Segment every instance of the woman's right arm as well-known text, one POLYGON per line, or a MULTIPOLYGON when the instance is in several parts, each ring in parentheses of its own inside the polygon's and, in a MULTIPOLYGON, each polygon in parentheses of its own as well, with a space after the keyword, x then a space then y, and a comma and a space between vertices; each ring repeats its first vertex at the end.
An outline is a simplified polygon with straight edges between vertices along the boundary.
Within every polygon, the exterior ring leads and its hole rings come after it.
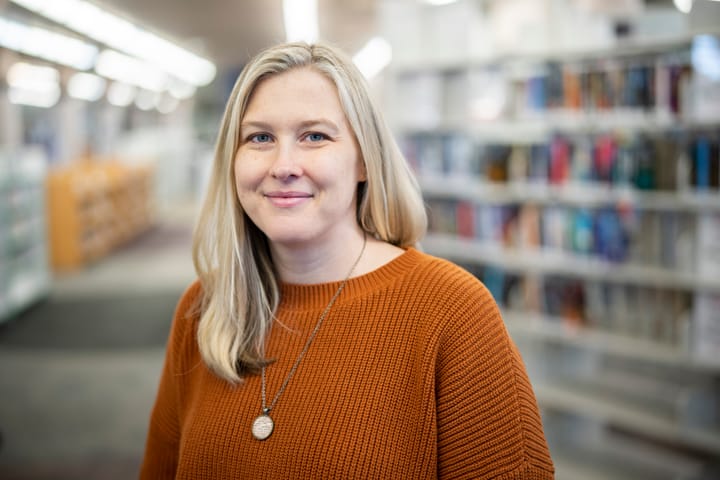
POLYGON ((178 461, 180 434, 180 409, 183 373, 187 371, 187 360, 195 349, 194 321, 190 314, 197 303, 200 288, 196 281, 182 296, 176 308, 167 344, 164 364, 155 403, 151 413, 143 461, 140 472, 140 480, 159 480, 175 478, 178 461))

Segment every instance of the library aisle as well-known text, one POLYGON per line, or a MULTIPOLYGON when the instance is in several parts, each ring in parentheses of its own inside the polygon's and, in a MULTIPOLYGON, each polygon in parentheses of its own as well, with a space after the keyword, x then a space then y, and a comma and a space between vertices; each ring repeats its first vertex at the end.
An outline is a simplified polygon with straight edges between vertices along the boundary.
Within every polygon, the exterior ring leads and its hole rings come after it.
MULTIPOLYGON (((522 353, 539 405, 558 480, 720 480, 720 0, 349 0, 322 3, 319 39, 344 46, 365 73, 402 150, 418 178, 431 222, 421 248, 463 266, 485 284, 500 305, 507 328, 522 353)), ((72 0, 53 10, 38 0, 0 0, 0 480, 136 478, 174 306, 194 275, 190 252, 192 225, 208 181, 220 119, 238 73, 249 56, 283 37, 275 1, 207 2, 72 0), (129 21, 143 36, 124 34, 129 21)))
POLYGON ((165 342, 175 304, 185 286, 194 279, 190 252, 193 206, 176 209, 160 216, 154 227, 111 255, 75 273, 54 277, 48 296, 0 327, 0 478, 7 480, 72 480, 81 479, 116 480, 136 478, 144 446, 147 424, 163 359, 165 342))

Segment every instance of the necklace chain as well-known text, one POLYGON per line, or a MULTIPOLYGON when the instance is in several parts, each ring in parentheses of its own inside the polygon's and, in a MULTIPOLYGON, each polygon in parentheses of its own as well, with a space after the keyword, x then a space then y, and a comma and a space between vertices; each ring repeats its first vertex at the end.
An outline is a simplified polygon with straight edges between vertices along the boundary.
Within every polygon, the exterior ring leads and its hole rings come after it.
POLYGON ((310 347, 328 313, 343 290, 345 286, 359 262, 365 250, 367 238, 364 234, 362 249, 348 273, 331 299, 321 314, 314 328, 288 374, 282 384, 269 406, 266 402, 266 368, 263 366, 261 370, 261 389, 262 411, 267 416, 275 406, 278 400, 283 393, 296 372, 300 364, 310 347))

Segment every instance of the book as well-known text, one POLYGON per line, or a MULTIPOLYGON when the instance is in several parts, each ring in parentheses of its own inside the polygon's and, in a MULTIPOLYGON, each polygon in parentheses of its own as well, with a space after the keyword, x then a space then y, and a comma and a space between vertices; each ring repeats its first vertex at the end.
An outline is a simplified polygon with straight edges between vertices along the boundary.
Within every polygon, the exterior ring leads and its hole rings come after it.
POLYGON ((613 136, 609 134, 600 134, 595 139, 593 153, 593 180, 603 183, 610 183, 612 179, 612 174, 613 166, 616 160, 617 145, 613 136))
POLYGON ((711 363, 716 365, 720 365, 720 333, 720 295, 703 292, 695 294, 693 313, 692 338, 693 356, 700 361, 711 363))
POLYGON ((644 135, 639 135, 634 139, 633 149, 636 163, 635 170, 634 183, 635 187, 641 190, 650 190, 655 189, 656 182, 655 179, 656 174, 655 169, 655 153, 652 148, 652 144, 644 135))
POLYGON ((555 135, 552 139, 550 145, 550 154, 548 174, 549 178, 549 183, 557 185, 564 184, 570 178, 571 166, 571 145, 566 139, 559 135, 555 135))
POLYGON ((692 183, 696 190, 703 192, 710 191, 717 191, 720 186, 720 146, 705 136, 700 136, 695 141, 692 148, 691 163, 691 174, 692 183))
POLYGON ((716 279, 720 277, 720 213, 714 212, 703 212, 697 216, 697 235, 696 240, 697 272, 700 277, 711 279, 716 279))
POLYGON ((581 208, 576 208, 572 215, 571 228, 572 249, 574 252, 582 255, 589 255, 593 253, 595 245, 594 230, 594 217, 591 209, 581 208))
POLYGON ((594 250, 597 256, 605 260, 613 262, 624 262, 628 259, 629 253, 629 235, 617 211, 613 208, 606 207, 597 210, 594 217, 594 250))
POLYGON ((569 236, 570 228, 570 213, 568 209, 560 206, 548 206, 542 210, 541 218, 542 244, 546 249, 560 251, 570 248, 569 236))
POLYGON ((457 235, 464 238, 475 238, 474 206, 471 202, 463 201, 458 201, 455 208, 456 217, 455 224, 456 222, 457 235))
POLYGON ((448 134, 441 136, 440 140, 442 145, 442 172, 449 178, 466 179, 479 175, 478 159, 475 155, 474 142, 469 136, 461 134, 448 134))

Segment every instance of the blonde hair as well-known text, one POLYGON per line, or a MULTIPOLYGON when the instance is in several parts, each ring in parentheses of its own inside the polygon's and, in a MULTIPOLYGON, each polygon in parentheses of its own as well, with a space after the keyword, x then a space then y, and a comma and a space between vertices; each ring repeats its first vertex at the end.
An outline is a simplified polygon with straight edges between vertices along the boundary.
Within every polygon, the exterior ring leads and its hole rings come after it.
POLYGON ((366 80, 352 62, 336 48, 320 44, 289 43, 264 50, 247 64, 234 85, 223 116, 217 140, 210 182, 193 238, 193 262, 203 289, 197 338, 202 359, 215 374, 232 383, 240 382, 244 374, 257 372, 267 362, 262 356, 264 342, 280 300, 280 289, 266 237, 247 217, 238 200, 233 170, 234 159, 239 145, 241 123, 254 90, 267 77, 298 68, 312 68, 324 75, 335 84, 343 110, 356 138, 367 173, 367 181, 358 185, 357 221, 365 232, 387 242, 402 247, 414 246, 425 232, 427 223, 426 214, 418 185, 381 114, 370 97, 366 80))

